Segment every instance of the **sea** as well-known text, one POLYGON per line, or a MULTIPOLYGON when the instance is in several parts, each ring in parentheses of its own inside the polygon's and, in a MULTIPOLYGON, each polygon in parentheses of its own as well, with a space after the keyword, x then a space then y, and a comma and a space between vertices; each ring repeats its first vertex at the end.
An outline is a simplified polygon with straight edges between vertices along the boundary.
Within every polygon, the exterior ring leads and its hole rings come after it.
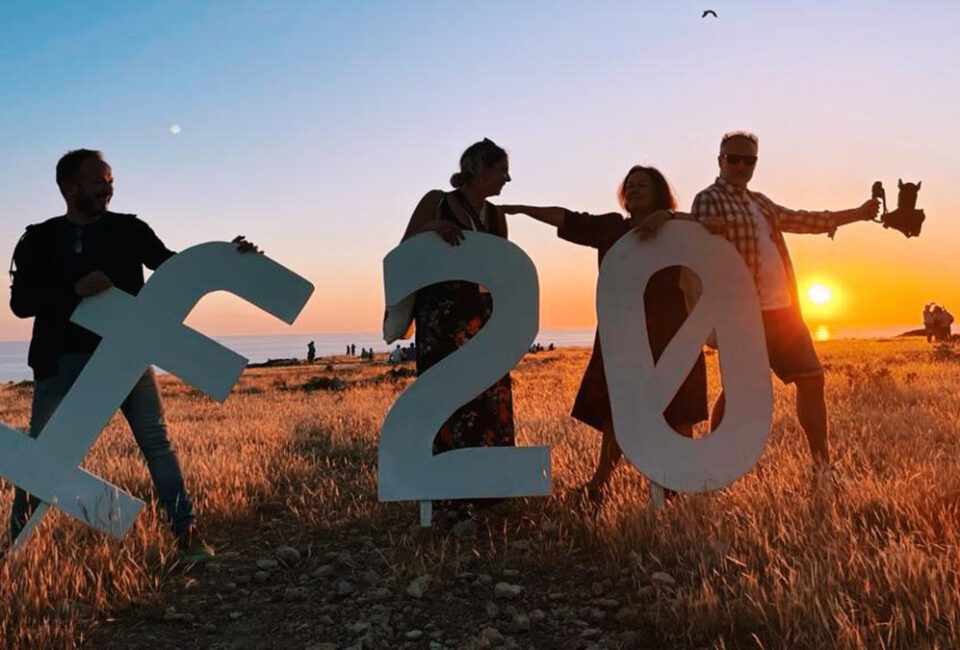
MULTIPOLYGON (((355 345, 358 353, 363 348, 372 349, 376 352, 388 352, 393 348, 384 343, 378 332, 353 332, 256 336, 211 336, 214 340, 247 358, 250 363, 262 363, 272 359, 306 358, 307 342, 314 341, 317 357, 345 355, 347 345, 355 345)), ((0 381, 19 381, 32 378, 32 373, 27 364, 28 341, 0 341, 0 381)), ((894 337, 917 326, 905 325, 865 328, 838 328, 823 326, 812 326, 811 331, 818 341, 852 338, 864 339, 894 337)), ((589 347, 593 344, 595 329, 545 329, 540 331, 535 341, 546 347, 552 343, 557 347, 589 347)))

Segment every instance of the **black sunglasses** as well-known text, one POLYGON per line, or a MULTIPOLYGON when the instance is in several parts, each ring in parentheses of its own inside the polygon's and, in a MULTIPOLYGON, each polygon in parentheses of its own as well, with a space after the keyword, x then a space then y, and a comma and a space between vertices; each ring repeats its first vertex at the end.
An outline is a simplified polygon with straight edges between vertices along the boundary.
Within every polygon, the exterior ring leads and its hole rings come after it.
POLYGON ((757 156, 733 154, 723 154, 725 159, 729 164, 736 165, 742 162, 748 166, 754 166, 758 160, 757 156))

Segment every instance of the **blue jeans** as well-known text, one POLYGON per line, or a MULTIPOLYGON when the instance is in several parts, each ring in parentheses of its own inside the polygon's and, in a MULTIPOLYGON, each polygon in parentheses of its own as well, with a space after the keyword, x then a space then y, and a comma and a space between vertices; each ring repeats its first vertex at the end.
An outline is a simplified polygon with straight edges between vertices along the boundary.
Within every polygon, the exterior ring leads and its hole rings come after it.
MULTIPOLYGON (((186 491, 180 465, 169 439, 154 371, 151 367, 142 376, 121 405, 121 410, 132 430, 135 439, 145 458, 160 502, 171 520, 174 534, 179 535, 188 529, 194 521, 192 504, 186 491)), ((35 381, 30 423, 30 436, 36 438, 68 392, 90 358, 90 354, 71 353, 58 356, 56 373, 52 376, 35 381)), ((16 538, 40 501, 17 487, 11 514, 11 540, 16 538)))

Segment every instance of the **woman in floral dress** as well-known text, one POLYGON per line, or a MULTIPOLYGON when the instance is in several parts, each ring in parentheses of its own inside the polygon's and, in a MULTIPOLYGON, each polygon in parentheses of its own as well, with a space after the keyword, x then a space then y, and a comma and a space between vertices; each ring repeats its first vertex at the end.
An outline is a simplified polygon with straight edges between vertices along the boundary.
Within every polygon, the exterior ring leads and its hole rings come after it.
MULTIPOLYGON (((507 152, 487 139, 469 146, 460 159, 460 170, 451 177, 454 192, 430 191, 420 200, 404 235, 404 240, 419 233, 434 231, 452 245, 459 245, 463 230, 472 230, 508 238, 505 218, 486 198, 498 195, 509 179, 507 152)), ((416 367, 418 376, 461 347, 481 329, 492 313, 491 295, 483 286, 467 281, 446 281, 418 289, 414 305, 416 329, 416 367)), ((438 431, 433 448, 434 454, 465 447, 486 446, 506 446, 515 444, 511 383, 509 373, 478 396, 456 410, 438 431)))

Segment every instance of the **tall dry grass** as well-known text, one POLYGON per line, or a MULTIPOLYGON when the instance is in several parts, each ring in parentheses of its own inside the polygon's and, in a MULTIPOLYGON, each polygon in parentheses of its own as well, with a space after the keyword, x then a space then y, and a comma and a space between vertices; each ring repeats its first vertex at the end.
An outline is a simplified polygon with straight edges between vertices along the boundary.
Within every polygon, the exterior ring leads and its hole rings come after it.
MULTIPOLYGON (((960 648, 960 590, 958 584, 960 518, 960 391, 960 353, 912 341, 822 343, 833 450, 842 483, 835 491, 813 490, 807 447, 794 415, 792 390, 776 384, 773 428, 766 451, 753 472, 723 492, 677 498, 656 513, 650 510, 645 479, 629 465, 615 473, 607 503, 598 514, 582 509, 572 489, 590 477, 600 437, 567 416, 589 351, 560 351, 527 357, 515 372, 515 413, 520 443, 552 446, 554 497, 519 501, 501 528, 465 550, 461 542, 441 535, 425 540, 403 533, 416 518, 415 504, 383 504, 376 502, 376 442, 383 415, 410 380, 391 380, 384 365, 342 360, 329 367, 248 370, 224 405, 214 403, 169 376, 161 378, 168 420, 203 527, 220 539, 257 539, 277 516, 294 520, 304 536, 386 532, 395 543, 388 560, 397 579, 454 567, 467 550, 489 562, 525 566, 525 573, 547 576, 576 573, 630 576, 628 600, 635 606, 618 617, 618 626, 636 631, 651 644, 729 647, 960 648), (345 381, 345 390, 303 390, 316 374, 345 381), (653 586, 650 576, 659 571, 671 575, 676 584, 653 586), (516 540, 530 540, 528 551, 517 550, 516 540)), ((0 566, 0 637, 10 647, 70 647, 83 643, 89 630, 111 615, 154 617, 171 597, 165 588, 179 569, 162 520, 150 510, 122 542, 105 538, 58 514, 50 517, 26 551, 0 566)), ((83 466, 139 495, 151 495, 149 476, 123 420, 118 415, 97 442, 83 466)), ((30 387, 8 385, 0 390, 0 417, 8 426, 27 426, 30 387)), ((0 511, 5 526, 10 503, 10 486, 3 482, 0 511)), ((710 357, 711 394, 719 392, 715 357, 710 357)))

